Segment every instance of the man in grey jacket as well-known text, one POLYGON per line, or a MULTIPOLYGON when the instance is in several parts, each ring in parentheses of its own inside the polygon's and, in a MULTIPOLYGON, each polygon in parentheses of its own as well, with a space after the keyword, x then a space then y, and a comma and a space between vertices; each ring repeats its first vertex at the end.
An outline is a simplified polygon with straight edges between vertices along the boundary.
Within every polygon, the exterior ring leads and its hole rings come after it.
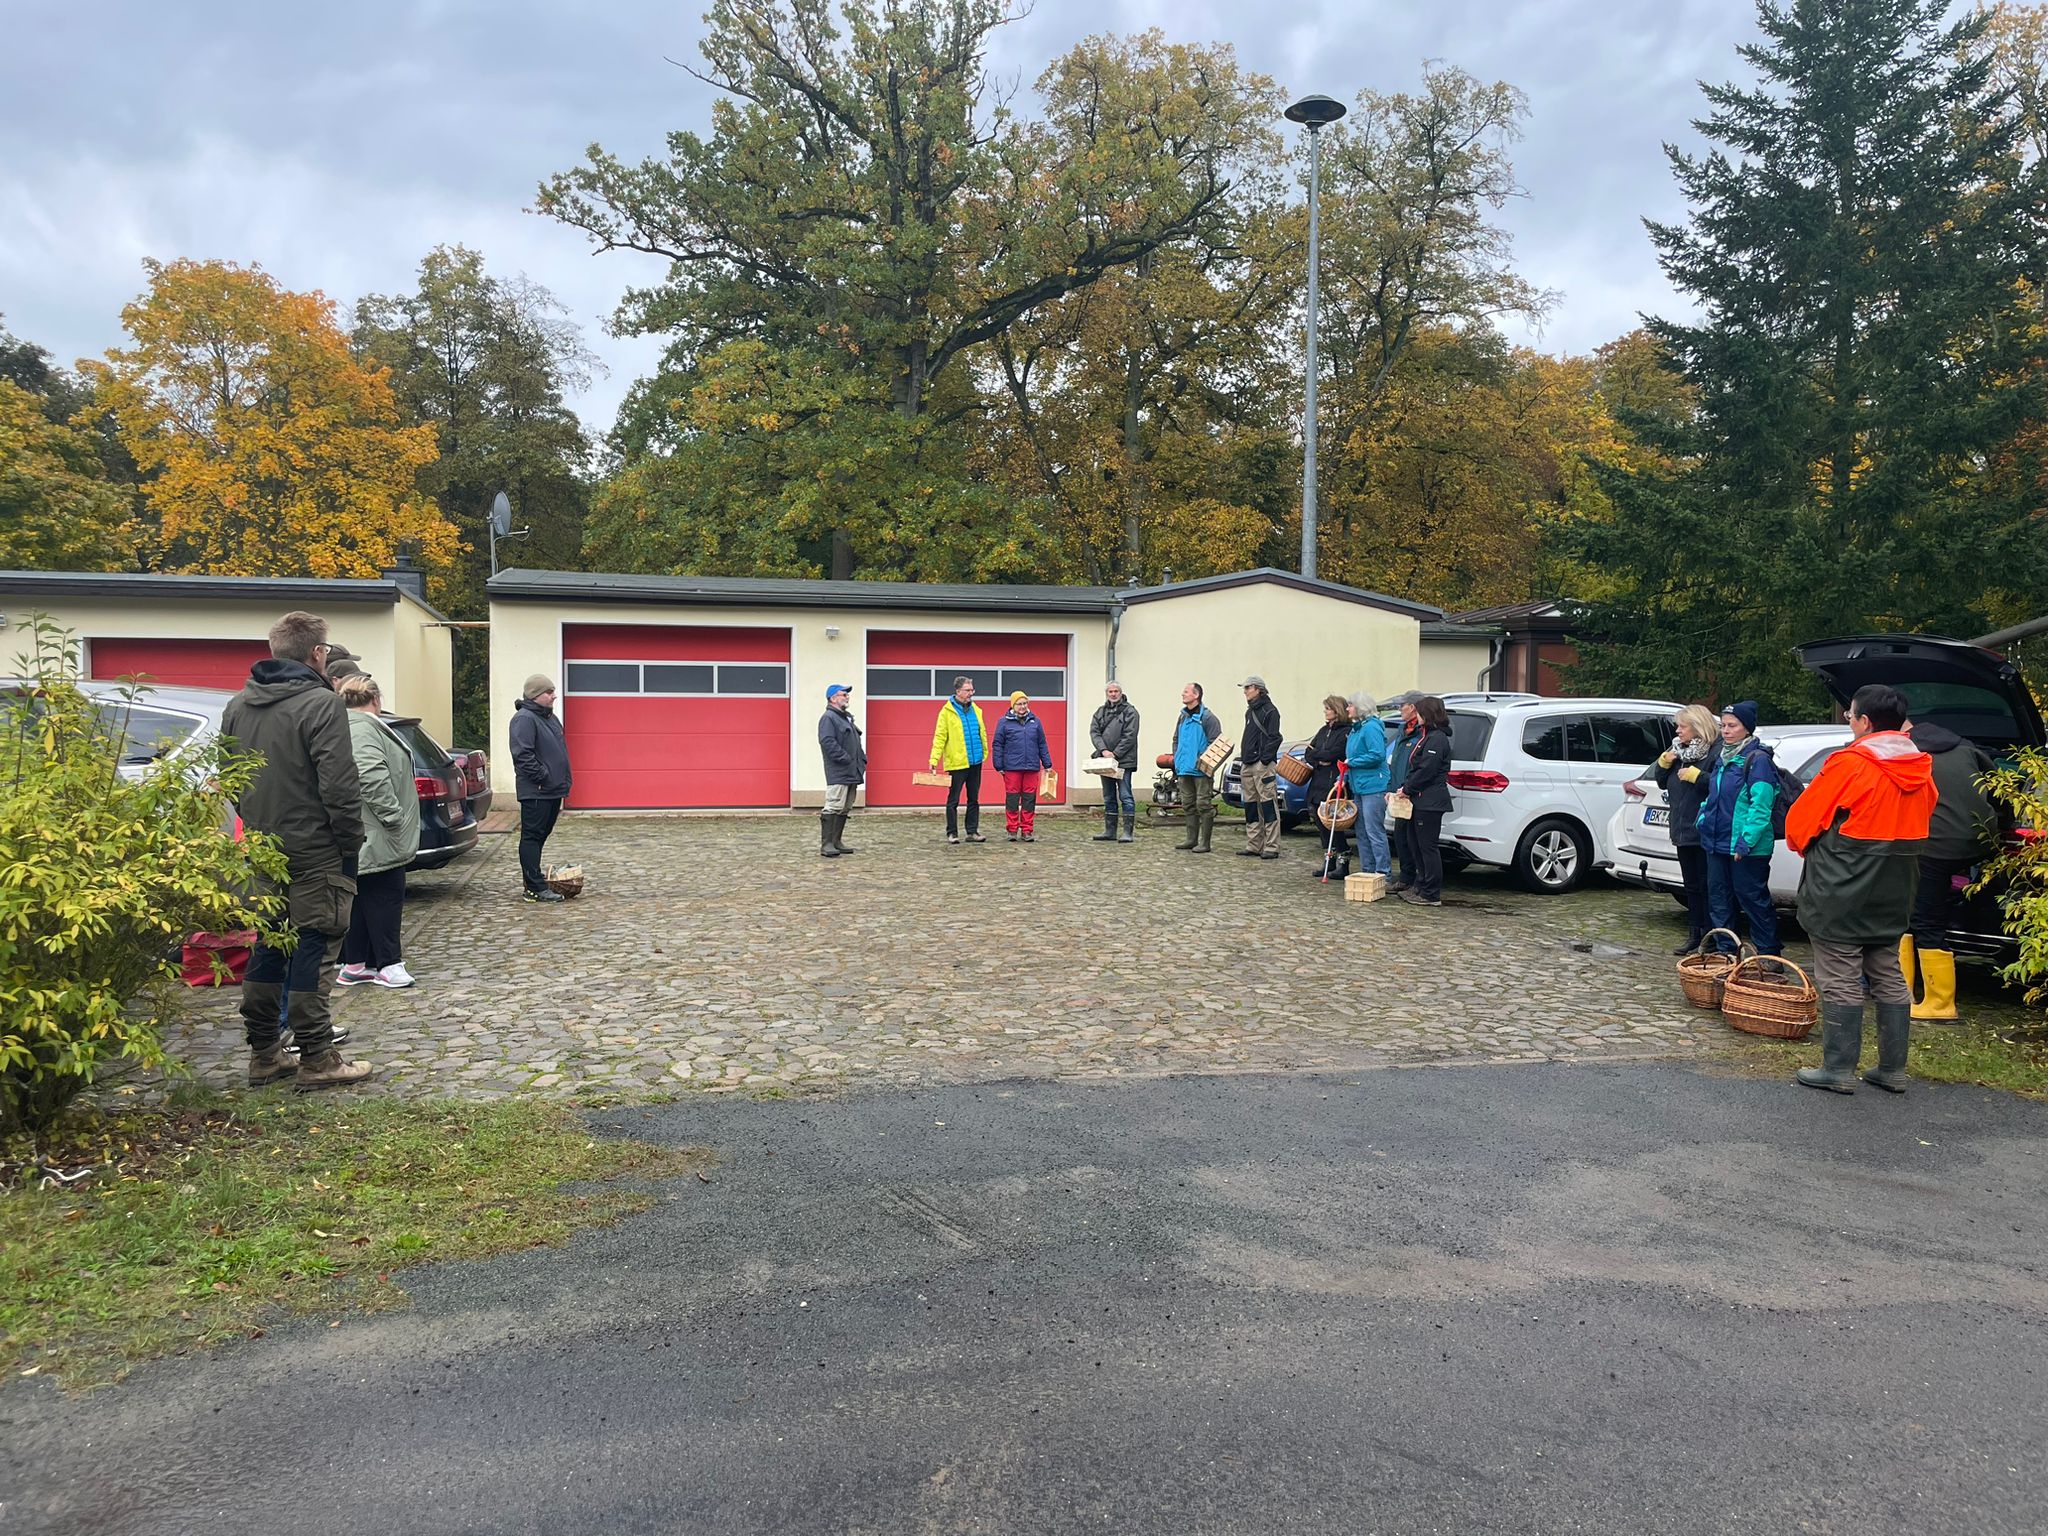
POLYGON ((362 803, 346 708, 326 678, 327 626, 317 615, 297 611, 281 617, 268 634, 271 657, 252 666, 249 682, 222 712, 221 732, 237 754, 259 754, 263 764, 236 806, 246 828, 276 837, 289 866, 283 892, 297 943, 288 953, 258 942, 245 975, 240 1006, 251 1057, 247 1081, 254 1087, 295 1074, 299 1090, 356 1084, 372 1075, 370 1064, 346 1062, 335 1048, 331 1011, 333 966, 350 923, 358 852, 365 838, 362 803), (300 1052, 296 1063, 280 1045, 281 1031, 288 1023, 300 1052))
POLYGON ((860 729, 850 713, 851 686, 833 683, 827 689, 827 707, 817 728, 827 785, 826 798, 821 814, 821 857, 836 857, 858 851, 843 844, 844 829, 860 784, 864 781, 867 758, 860 729))
POLYGON ((519 860, 526 901, 544 903, 565 900, 545 883, 540 856, 573 783, 563 727, 553 708, 558 694, 552 679, 536 673, 526 681, 508 729, 509 748, 515 771, 515 790, 521 813, 519 860))
POLYGON ((1103 777, 1104 829, 1091 840, 1134 843, 1135 811, 1134 781, 1138 762, 1139 712, 1124 693, 1119 683, 1112 681, 1105 686, 1105 702, 1094 714, 1090 723, 1090 738, 1095 754, 1114 757, 1122 774, 1119 778, 1103 777), (1118 828, 1119 805, 1122 818, 1120 835, 1118 828))

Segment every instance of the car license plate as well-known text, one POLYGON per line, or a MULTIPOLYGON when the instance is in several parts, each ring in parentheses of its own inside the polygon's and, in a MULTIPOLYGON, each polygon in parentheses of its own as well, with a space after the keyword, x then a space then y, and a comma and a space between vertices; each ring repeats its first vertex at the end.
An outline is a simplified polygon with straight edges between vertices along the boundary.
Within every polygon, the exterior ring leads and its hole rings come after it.
POLYGON ((1644 820, 1644 826, 1668 827, 1670 820, 1669 808, 1664 807, 1650 807, 1645 809, 1644 820))

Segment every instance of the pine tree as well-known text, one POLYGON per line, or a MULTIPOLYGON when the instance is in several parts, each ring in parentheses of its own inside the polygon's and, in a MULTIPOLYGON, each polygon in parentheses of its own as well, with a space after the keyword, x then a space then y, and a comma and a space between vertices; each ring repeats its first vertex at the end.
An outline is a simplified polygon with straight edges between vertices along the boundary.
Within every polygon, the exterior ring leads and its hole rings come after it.
POLYGON ((1574 533, 1574 554, 1600 570, 1613 594, 1587 611, 1582 683, 1682 697, 1755 695, 1790 710, 1820 702, 1789 653, 1802 640, 1878 629, 1972 634, 2037 610, 2048 596, 2048 553, 2038 533, 2039 494, 1997 467, 2040 404, 2043 378, 2026 318, 2045 258, 2042 176, 2018 151, 2019 115, 1991 79, 1977 15, 1946 26, 1947 0, 1761 0, 1761 41, 1740 50, 1757 81, 1706 88, 1705 155, 1666 150, 1692 211, 1684 225, 1648 225, 1668 277, 1699 302, 1697 323, 1651 320, 1650 330, 1697 400, 1689 415, 1632 423, 1655 453, 1609 476, 1616 516, 1574 533))

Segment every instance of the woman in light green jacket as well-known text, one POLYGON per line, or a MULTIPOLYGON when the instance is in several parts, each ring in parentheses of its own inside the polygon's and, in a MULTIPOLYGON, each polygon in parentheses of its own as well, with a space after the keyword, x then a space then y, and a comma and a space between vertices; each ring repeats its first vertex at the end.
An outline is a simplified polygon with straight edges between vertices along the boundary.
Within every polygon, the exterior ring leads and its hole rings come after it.
POLYGON ((393 988, 412 987, 414 979, 402 963, 400 941, 406 870, 418 850, 421 828, 413 762, 408 748, 377 718, 382 701, 379 683, 365 673, 345 678, 339 692, 348 709, 351 739, 361 787, 366 837, 358 857, 357 888, 350 925, 341 950, 342 966, 336 980, 343 985, 373 984, 393 988))

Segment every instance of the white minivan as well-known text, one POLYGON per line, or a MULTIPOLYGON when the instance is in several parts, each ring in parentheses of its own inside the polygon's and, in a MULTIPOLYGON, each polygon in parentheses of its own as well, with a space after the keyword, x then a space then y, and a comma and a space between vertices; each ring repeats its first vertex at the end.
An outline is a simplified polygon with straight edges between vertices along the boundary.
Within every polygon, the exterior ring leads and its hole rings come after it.
POLYGON ((1614 856, 1606 837, 1629 783, 1669 745, 1677 704, 1657 700, 1524 698, 1462 699, 1447 708, 1452 740, 1449 786, 1453 803, 1440 834, 1448 863, 1482 863, 1509 867, 1530 890, 1550 895, 1571 891, 1614 856))

